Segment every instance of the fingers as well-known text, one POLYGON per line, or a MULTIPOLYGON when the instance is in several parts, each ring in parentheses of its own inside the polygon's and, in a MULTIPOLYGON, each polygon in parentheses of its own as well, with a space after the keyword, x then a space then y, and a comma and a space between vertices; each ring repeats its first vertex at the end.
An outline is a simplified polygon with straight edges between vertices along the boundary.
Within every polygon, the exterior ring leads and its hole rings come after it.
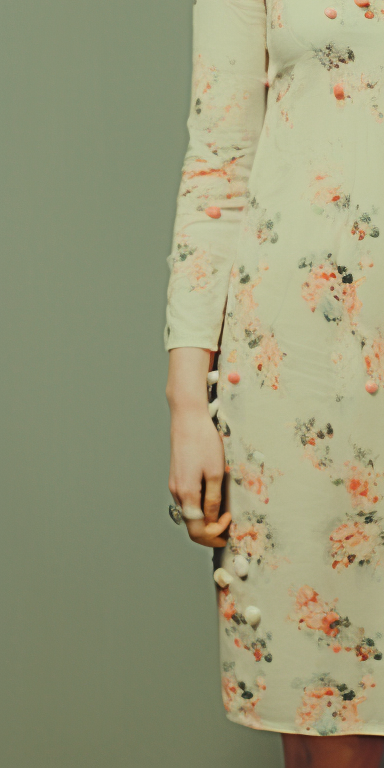
POLYGON ((228 538, 222 535, 229 525, 231 521, 231 515, 229 511, 223 514, 216 522, 207 523, 205 519, 201 520, 187 520, 186 523, 189 535, 192 541, 208 547, 225 547, 228 538))
POLYGON ((189 507, 201 509, 201 484, 196 481, 188 487, 180 485, 172 476, 172 479, 170 476, 168 485, 169 489, 176 504, 177 504, 183 508, 189 507))
POLYGON ((208 546, 212 548, 222 548, 226 546, 227 540, 227 539, 220 537, 218 537, 215 539, 211 541, 208 546))
POLYGON ((206 526, 206 531, 209 536, 214 536, 213 541, 218 541, 221 543, 213 543, 211 542, 210 546, 225 546, 228 536, 228 527, 231 521, 231 516, 230 512, 225 512, 219 519, 216 523, 212 523, 206 526))
MULTIPOLYGON (((222 476, 218 474, 205 480, 205 486, 203 510, 204 517, 200 519, 185 519, 186 526, 191 540, 204 546, 213 547, 225 547, 228 537, 228 527, 231 521, 231 515, 229 511, 219 516, 221 501, 221 494, 222 476)), ((196 477, 187 487, 170 480, 169 487, 175 503, 179 505, 188 513, 188 507, 197 510, 201 510, 202 480, 198 481, 196 477)))
POLYGON ((207 523, 217 521, 219 513, 221 501, 221 490, 222 476, 213 478, 206 479, 206 485, 204 501, 204 513, 207 523))
POLYGON ((216 524, 219 533, 221 534, 229 525, 231 521, 231 513, 228 511, 222 514, 216 524))
POLYGON ((201 510, 201 485, 193 489, 185 490, 179 490, 178 494, 179 494, 181 501, 181 506, 185 509, 187 514, 190 507, 193 514, 193 510, 201 510))

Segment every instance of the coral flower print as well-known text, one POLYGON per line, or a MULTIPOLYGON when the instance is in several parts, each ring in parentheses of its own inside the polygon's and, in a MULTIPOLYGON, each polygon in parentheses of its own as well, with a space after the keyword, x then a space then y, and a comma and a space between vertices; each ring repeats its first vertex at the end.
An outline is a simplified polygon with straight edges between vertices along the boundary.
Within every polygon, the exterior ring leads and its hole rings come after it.
POLYGON ((376 509, 367 514, 362 511, 358 511, 356 520, 352 514, 347 514, 347 520, 339 525, 329 535, 329 546, 333 569, 340 571, 353 565, 364 566, 371 566, 375 567, 384 565, 384 529, 382 517, 377 516, 376 509))
POLYGON ((321 426, 317 426, 315 417, 312 416, 305 421, 297 418, 295 423, 294 430, 295 436, 303 448, 303 458, 310 460, 314 467, 321 470, 327 469, 332 465, 333 460, 330 454, 330 441, 333 436, 333 427, 329 422, 321 426))
POLYGON ((230 548, 235 555, 242 554, 248 561, 255 556, 259 565, 265 557, 266 552, 272 548, 272 536, 265 522, 265 516, 258 515, 257 513, 252 513, 244 516, 246 518, 242 524, 232 522, 229 529, 230 539, 230 548))
POLYGON ((251 349, 255 350, 256 354, 252 358, 253 364, 257 372, 257 376, 261 378, 260 386, 264 385, 269 386, 273 389, 278 389, 280 374, 278 371, 279 366, 285 355, 280 349, 273 331, 259 333, 256 329, 256 333, 246 333, 247 337, 248 345, 251 349))
POLYGON ((256 496, 259 501, 264 504, 268 504, 270 499, 269 494, 270 486, 283 474, 281 470, 277 468, 270 468, 265 461, 264 455, 259 456, 257 451, 253 451, 247 445, 247 454, 243 461, 236 463, 230 456, 230 448, 227 454, 227 462, 228 470, 232 477, 235 483, 256 496))
POLYGON ((194 122, 203 130, 208 132, 214 140, 215 133, 219 135, 219 131, 230 131, 232 126, 237 127, 240 121, 244 120, 246 126, 248 110, 252 109, 252 105, 250 89, 246 87, 240 88, 238 83, 234 84, 233 90, 225 89, 223 81, 228 74, 198 52, 193 63, 193 80, 194 122))
POLYGON ((252 232, 257 242, 261 245, 266 243, 273 244, 277 243, 279 238, 277 226, 281 219, 281 214, 278 210, 273 216, 269 215, 266 208, 262 208, 258 199, 254 195, 250 200, 250 206, 247 212, 247 217, 245 220, 245 231, 252 232))
POLYGON ((298 623, 298 629, 305 628, 325 634, 328 638, 336 638, 340 633, 340 627, 342 623, 341 617, 334 609, 337 602, 337 597, 333 604, 329 605, 322 600, 314 589, 308 585, 305 585, 295 592, 291 587, 287 592, 295 598, 295 613, 287 617, 298 623))
POLYGON ((231 594, 229 587, 225 587, 220 591, 218 604, 219 606, 219 613, 224 624, 224 630, 226 635, 230 640, 233 648, 251 654, 255 663, 263 662, 269 665, 272 661, 273 657, 269 647, 272 637, 270 631, 260 630, 255 631, 247 622, 242 612, 237 606, 234 598, 231 594))
MULTIPOLYGON (((365 211, 360 211, 360 206, 356 205, 356 217, 353 222, 351 230, 352 235, 356 237, 359 241, 364 239, 367 235, 373 238, 379 237, 380 231, 377 225, 372 221, 372 217, 370 213, 365 211)), ((377 213, 377 209, 375 208, 373 213, 377 213)))
POLYGON ((260 566, 275 569, 284 561, 289 559, 279 553, 279 548, 276 542, 276 535, 267 519, 267 515, 253 510, 249 512, 243 511, 239 520, 234 521, 230 524, 228 544, 230 550, 234 556, 241 555, 250 563, 254 561, 260 566))
MULTIPOLYGON (((192 252, 188 252, 187 256, 193 257, 188 259, 181 258, 179 266, 175 266, 174 275, 183 275, 188 279, 191 290, 203 290, 209 285, 212 272, 212 265, 206 252, 196 249, 192 249, 192 252)), ((182 257, 186 254, 183 250, 182 257)))
MULTIPOLYGON (((236 311, 231 310, 227 315, 228 331, 231 335, 232 343, 241 344, 242 354, 248 358, 256 375, 256 379, 260 387, 267 386, 274 390, 278 389, 280 376, 280 366, 286 355, 280 347, 272 327, 263 327, 257 314, 257 304, 255 300, 255 290, 263 280, 259 271, 253 280, 242 264, 239 269, 231 271, 231 280, 238 285, 234 295, 236 303, 236 311)), ((237 358, 237 348, 231 351, 231 359, 237 358)))
POLYGON ((234 713, 244 724, 256 728, 262 727, 262 722, 258 713, 258 705, 262 698, 267 687, 265 678, 259 675, 248 685, 242 680, 238 680, 235 673, 234 664, 223 663, 222 686, 222 696, 225 709, 228 713, 234 713))
POLYGON ((258 273, 251 281, 250 275, 242 264, 238 270, 232 269, 231 274, 231 280, 237 281, 238 285, 235 296, 237 306, 236 321, 232 320, 232 315, 230 315, 231 319, 231 327, 234 338, 242 338, 246 332, 251 333, 257 331, 259 321, 256 315, 257 304, 254 296, 256 287, 261 283, 261 277, 258 273), (239 329, 238 334, 236 337, 236 329, 239 329))
POLYGON ((187 236, 182 236, 177 245, 177 252, 174 263, 174 279, 183 278, 188 282, 189 290, 203 291, 209 286, 213 273, 213 267, 207 252, 191 244, 187 236))
POLYGON ((244 184, 237 172, 237 166, 242 159, 238 157, 233 157, 229 160, 225 159, 219 166, 215 160, 216 154, 211 147, 213 154, 211 163, 202 158, 196 157, 190 157, 183 168, 180 189, 181 198, 186 198, 185 202, 189 206, 193 204, 197 210, 206 212, 210 203, 219 203, 223 207, 230 205, 230 200, 244 195, 246 191, 244 184))
POLYGON ((314 416, 305 421, 296 419, 295 436, 304 448, 302 456, 309 459, 314 467, 324 471, 328 476, 331 483, 337 488, 345 488, 350 506, 343 519, 330 531, 326 549, 331 560, 333 569, 340 572, 352 565, 377 567, 383 565, 384 523, 383 517, 376 508, 383 498, 382 487, 384 472, 375 469, 375 461, 370 450, 361 448, 355 444, 352 445, 353 458, 336 465, 333 459, 329 444, 324 447, 325 436, 333 437, 333 429, 330 423, 318 430, 314 416))
POLYGON ((271 4, 271 26, 273 29, 278 28, 284 28, 283 13, 283 0, 273 0, 271 4))
POLYGON ((224 619, 230 621, 236 613, 236 609, 234 599, 231 594, 228 587, 221 590, 219 594, 219 606, 220 612, 224 619))
MULTIPOLYGON (((339 106, 343 108, 348 99, 351 104, 359 103, 360 110, 367 110, 368 114, 372 115, 377 122, 382 122, 384 116, 382 109, 377 102, 380 97, 380 76, 374 62, 369 72, 359 70, 352 66, 356 59, 354 50, 350 47, 338 47, 332 42, 321 48, 314 48, 314 56, 322 65, 329 74, 330 90, 339 106), (358 103, 358 98, 361 93, 362 99, 358 103)), ((368 9, 364 7, 364 14, 366 18, 382 18, 383 9, 374 13, 371 2, 368 9)), ((378 6, 383 0, 374 0, 378 6)))
POLYGON ((360 447, 355 444, 353 445, 354 459, 345 461, 338 472, 332 472, 331 475, 332 482, 336 485, 343 485, 348 493, 352 508, 358 508, 368 512, 372 511, 373 509, 383 497, 379 487, 379 482, 384 476, 384 471, 375 471, 374 460, 371 455, 371 451, 360 447))
POLYGON ((304 269, 309 267, 308 277, 302 285, 302 297, 309 305, 312 312, 319 308, 326 320, 338 324, 345 318, 352 328, 357 327, 357 318, 362 307, 362 303, 358 296, 358 288, 366 280, 365 276, 355 279, 346 265, 336 265, 330 252, 324 260, 316 266, 313 262, 302 259, 299 264, 299 268, 304 269))
POLYGON ((361 341, 361 347, 366 373, 375 380, 380 386, 384 386, 384 341, 381 329, 377 328, 377 336, 370 339, 364 338, 361 341))
POLYGON ((280 474, 279 470, 269 470, 263 467, 257 470, 245 463, 240 463, 229 467, 236 483, 257 496, 260 501, 266 505, 269 501, 269 485, 274 482, 275 478, 280 474))
MULTIPOLYGON (((334 336, 334 352, 330 359, 338 366, 339 373, 343 378, 343 362, 344 364, 344 376, 348 376, 348 356, 355 347, 361 353, 367 372, 372 378, 376 377, 379 382, 384 379, 383 357, 384 347, 382 343, 380 327, 377 331, 377 337, 368 339, 362 331, 360 316, 364 307, 359 292, 367 279, 367 272, 375 265, 369 251, 356 258, 353 270, 346 265, 338 265, 330 252, 326 255, 300 259, 298 267, 308 274, 302 285, 302 296, 313 313, 320 312, 328 323, 340 328, 340 332, 334 336), (350 333, 350 339, 346 336, 350 333)), ((362 241, 366 233, 362 229, 359 237, 362 241)))
POLYGON ((336 217, 341 215, 350 208, 351 201, 350 194, 344 190, 342 183, 339 178, 330 172, 324 171, 312 171, 312 164, 310 167, 310 175, 308 196, 310 201, 313 212, 320 215, 324 214, 336 217))
POLYGON ((349 687, 346 683, 337 681, 327 674, 314 677, 310 683, 304 685, 301 703, 297 709, 296 716, 296 723, 301 732, 314 733, 322 736, 345 733, 355 733, 362 729, 364 721, 359 711, 360 707, 366 700, 369 689, 376 686, 372 675, 363 676, 358 684, 357 691, 349 687))
POLYGON ((286 618, 295 622, 299 630, 303 631, 311 639, 315 639, 320 647, 324 645, 328 647, 335 653, 343 651, 354 654, 361 661, 372 659, 382 661, 382 653, 376 646, 374 637, 366 635, 364 628, 355 626, 350 620, 348 616, 342 615, 337 608, 338 598, 334 598, 330 603, 324 600, 314 588, 309 585, 304 585, 295 591, 291 586, 288 590, 288 594, 294 598, 294 609, 286 618))

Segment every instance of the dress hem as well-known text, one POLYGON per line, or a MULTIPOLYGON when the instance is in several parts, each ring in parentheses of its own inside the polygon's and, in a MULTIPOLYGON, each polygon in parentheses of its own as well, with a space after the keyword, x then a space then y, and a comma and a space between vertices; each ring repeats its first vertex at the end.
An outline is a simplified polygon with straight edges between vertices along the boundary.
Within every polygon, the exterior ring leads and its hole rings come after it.
POLYGON ((313 730, 309 732, 293 728, 275 727, 268 724, 260 723, 259 725, 255 724, 246 723, 227 712, 225 714, 227 719, 236 724, 251 728, 254 730, 278 732, 279 733, 285 733, 299 735, 306 735, 322 737, 325 736, 351 736, 356 735, 379 736, 384 737, 384 726, 382 731, 368 731, 363 729, 329 734, 322 734, 314 732, 313 730))

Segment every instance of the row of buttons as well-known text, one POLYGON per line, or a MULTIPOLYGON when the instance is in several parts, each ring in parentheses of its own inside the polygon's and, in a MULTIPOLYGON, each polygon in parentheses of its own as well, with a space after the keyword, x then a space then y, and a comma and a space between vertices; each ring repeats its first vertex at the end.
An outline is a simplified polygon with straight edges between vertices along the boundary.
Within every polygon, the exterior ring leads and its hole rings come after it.
MULTIPOLYGON (((256 606, 250 605, 245 608, 244 617, 247 623, 254 628, 258 626, 261 620, 261 610, 256 606)), ((226 588, 233 580, 233 578, 224 568, 220 567, 214 571, 214 581, 222 588, 226 588)), ((241 555, 234 558, 235 570, 240 577, 245 578, 248 572, 248 566, 246 572, 240 572, 237 561, 243 560, 247 562, 241 555)))
MULTIPOLYGON (((328 18, 333 19, 337 17, 337 11, 331 7, 327 7, 324 12, 328 18)), ((370 0, 353 0, 358 7, 363 8, 371 6, 370 0)), ((370 19, 374 18, 374 13, 371 11, 366 11, 364 15, 366 18, 370 19)))
MULTIPOLYGON (((233 560, 234 571, 239 578, 244 579, 248 576, 249 568, 249 561, 242 555, 236 555, 233 560)), ((256 605, 248 605, 244 612, 244 617, 247 623, 254 628, 258 626, 261 620, 261 611, 256 605)), ((219 587, 224 588, 228 587, 233 582, 233 576, 222 567, 218 567, 214 572, 213 576, 215 581, 219 587)), ((218 370, 211 370, 207 376, 207 383, 210 388, 219 381, 219 374, 218 370)), ((231 383, 236 384, 240 381, 240 375, 236 372, 232 372, 228 374, 228 378, 231 383)), ((216 413, 218 405, 218 398, 209 405, 211 416, 216 413)))

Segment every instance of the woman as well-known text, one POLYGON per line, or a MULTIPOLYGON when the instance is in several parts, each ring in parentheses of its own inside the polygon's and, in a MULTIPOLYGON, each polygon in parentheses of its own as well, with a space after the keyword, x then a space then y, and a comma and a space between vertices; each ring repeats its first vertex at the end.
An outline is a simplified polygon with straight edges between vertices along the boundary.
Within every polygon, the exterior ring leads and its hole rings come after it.
POLYGON ((302 766, 378 767, 383 749, 384 723, 384 352, 384 257, 381 234, 384 212, 384 78, 384 7, 381 0, 338 0, 335 7, 295 0, 218 0, 194 0, 192 92, 188 125, 190 137, 179 190, 170 266, 164 347, 169 351, 168 401, 170 405, 172 446, 169 487, 177 506, 173 517, 185 520, 191 540, 214 549, 214 576, 217 589, 223 700, 228 718, 251 728, 282 732, 287 768, 302 766))

